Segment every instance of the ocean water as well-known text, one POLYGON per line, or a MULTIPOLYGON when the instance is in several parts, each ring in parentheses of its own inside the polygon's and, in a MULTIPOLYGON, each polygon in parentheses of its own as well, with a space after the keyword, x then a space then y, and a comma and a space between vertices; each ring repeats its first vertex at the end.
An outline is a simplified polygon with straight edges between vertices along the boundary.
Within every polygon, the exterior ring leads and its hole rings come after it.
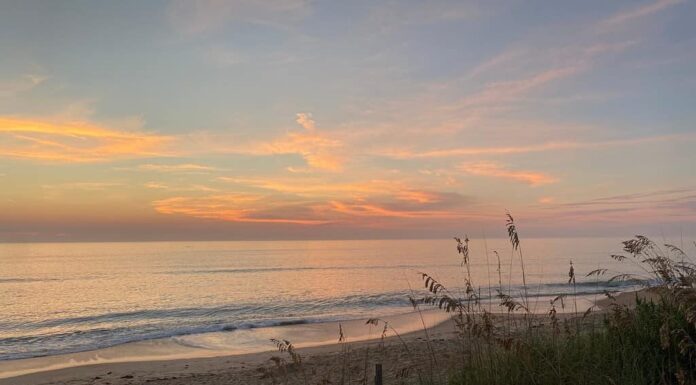
MULTIPOLYGON (((241 242, 58 243, 0 244, 0 361, 87 351, 138 341, 199 335, 203 341, 206 333, 223 333, 231 339, 247 330, 271 326, 326 322, 392 315, 412 311, 408 295, 420 296, 423 292, 420 272, 430 273, 456 293, 461 291, 465 274, 453 240, 299 241, 241 242)), ((630 290, 632 284, 608 283, 584 276, 596 267, 631 272, 631 267, 612 260, 608 255, 621 251, 620 239, 574 238, 570 239, 525 239, 522 244, 529 294, 540 299, 540 305, 558 294, 575 292, 586 297, 601 297, 602 290, 630 290), (575 288, 568 284, 568 267, 572 259, 578 282, 575 288)), ((510 244, 501 238, 471 242, 472 280, 483 298, 489 297, 489 286, 498 287, 500 279, 504 288, 518 294, 521 289, 520 261, 517 255, 511 260, 510 244), (500 276, 494 251, 500 255, 500 276)))

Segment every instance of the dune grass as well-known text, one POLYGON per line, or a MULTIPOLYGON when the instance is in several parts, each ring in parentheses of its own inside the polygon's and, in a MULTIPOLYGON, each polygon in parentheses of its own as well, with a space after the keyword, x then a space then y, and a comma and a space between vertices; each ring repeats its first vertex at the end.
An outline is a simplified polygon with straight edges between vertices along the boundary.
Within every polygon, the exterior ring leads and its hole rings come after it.
POLYGON ((450 384, 587 384, 696 384, 696 361, 694 355, 693 338, 696 334, 692 323, 688 322, 685 311, 671 302, 652 303, 638 299, 635 309, 617 308, 611 315, 605 316, 600 327, 587 327, 579 333, 568 333, 557 337, 552 332, 523 335, 511 349, 495 345, 491 351, 472 352, 480 357, 465 360, 462 365, 450 378, 450 384), (669 330, 667 340, 661 330, 669 330))
MULTIPOLYGON (((659 245, 644 236, 637 236, 633 239, 623 242, 625 255, 611 255, 615 260, 636 265, 643 274, 619 274, 609 277, 608 281, 635 280, 646 283, 657 294, 655 299, 641 301, 636 294, 635 306, 620 305, 610 293, 605 294, 612 300, 609 313, 591 316, 592 306, 584 315, 561 319, 556 311, 556 303, 564 301, 564 295, 551 300, 551 309, 545 318, 529 312, 529 300, 526 288, 518 299, 508 290, 498 287, 499 305, 509 311, 508 325, 496 326, 490 323, 488 312, 478 304, 477 291, 472 287, 469 276, 465 279, 467 297, 463 298, 452 296, 445 286, 427 274, 423 274, 425 286, 432 294, 421 300, 445 311, 455 313, 467 356, 449 378, 449 383, 454 385, 503 384, 533 385, 562 384, 696 384, 696 266, 688 255, 674 245, 659 245), (515 327, 513 313, 522 314, 522 327, 515 327)), ((512 217, 508 213, 508 231, 514 254, 517 250, 523 273, 524 266, 519 237, 512 217)), ((463 264, 469 263, 468 242, 456 238, 458 252, 464 255, 463 264)), ((568 284, 575 286, 575 272, 571 261, 568 284)), ((599 277, 608 275, 607 269, 598 269, 587 275, 599 277)))

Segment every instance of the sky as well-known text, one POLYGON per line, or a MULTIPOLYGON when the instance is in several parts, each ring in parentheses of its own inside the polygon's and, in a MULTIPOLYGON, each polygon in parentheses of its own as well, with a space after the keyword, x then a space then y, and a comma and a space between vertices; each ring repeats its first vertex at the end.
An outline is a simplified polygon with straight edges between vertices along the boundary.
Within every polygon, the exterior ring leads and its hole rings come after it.
POLYGON ((522 237, 669 235, 696 236, 696 3, 676 0, 586 1, 345 1, 311 0, 61 1, 1 0, 0 15, 0 241, 108 241, 155 240, 418 238, 470 235, 504 236, 505 211, 514 214, 522 237))

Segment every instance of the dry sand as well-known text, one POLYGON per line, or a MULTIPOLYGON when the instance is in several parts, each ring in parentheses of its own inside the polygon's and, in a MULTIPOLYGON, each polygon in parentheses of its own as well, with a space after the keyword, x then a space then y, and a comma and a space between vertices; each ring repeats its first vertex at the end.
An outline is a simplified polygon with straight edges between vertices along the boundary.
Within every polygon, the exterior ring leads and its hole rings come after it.
POLYGON ((631 307, 635 304, 637 299, 648 301, 656 301, 659 297, 659 288, 646 288, 638 291, 618 293, 614 298, 605 297, 596 301, 596 305, 601 310, 607 310, 611 308, 612 304, 631 307))

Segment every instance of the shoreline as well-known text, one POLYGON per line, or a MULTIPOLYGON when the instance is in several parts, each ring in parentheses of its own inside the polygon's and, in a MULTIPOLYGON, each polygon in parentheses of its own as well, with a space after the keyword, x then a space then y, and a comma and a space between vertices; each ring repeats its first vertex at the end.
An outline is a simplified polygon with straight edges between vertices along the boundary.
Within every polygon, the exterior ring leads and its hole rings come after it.
MULTIPOLYGON (((163 339, 130 343, 94 351, 0 362, 0 385, 30 385, 41 384, 52 385, 75 384, 118 385, 149 383, 166 385, 207 384, 215 385, 237 381, 250 384, 263 383, 272 369, 271 357, 283 355, 275 350, 269 338, 287 339, 294 343, 298 351, 307 361, 316 365, 313 371, 330 370, 322 367, 334 365, 325 361, 333 356, 334 361, 341 361, 335 357, 344 349, 365 353, 380 348, 382 324, 370 327, 365 324, 366 319, 348 321, 289 325, 252 329, 252 333, 261 331, 267 342, 260 352, 241 347, 235 351, 227 350, 202 349, 198 346, 188 346, 180 341, 174 342, 175 337, 163 339), (3 372, 3 368, 16 365, 20 361, 24 363, 45 364, 55 360, 55 364, 28 368, 21 374, 22 369, 3 372), (339 323, 344 330, 348 341, 343 345, 337 342, 339 323), (200 382, 200 376, 207 377, 210 382, 200 382), (303 337, 311 336, 309 342, 304 342, 303 337), (368 333, 358 331, 367 328, 368 333), (147 355, 148 350, 156 355, 147 355)), ((436 343, 446 358, 452 351, 456 333, 455 324, 449 315, 438 309, 429 309, 421 312, 412 312, 384 318, 399 332, 399 337, 390 331, 384 339, 382 350, 398 356, 397 361, 404 360, 402 344, 406 344, 411 352, 416 350, 423 360, 423 350, 432 349, 436 343), (424 332, 420 316, 428 328, 424 332)), ((629 306, 637 298, 654 298, 656 293, 644 290, 616 293, 616 304, 629 306)), ((597 315, 607 311, 612 301, 607 297, 595 301, 597 315)), ((238 329, 231 332, 209 333, 205 335, 239 333, 238 329)), ((568 312, 563 316, 572 317, 582 315, 568 312)), ((545 316, 541 312, 535 316, 545 316)))
MULTIPOLYGON (((327 349, 331 351, 337 343, 340 323, 350 344, 372 344, 379 340, 382 330, 382 323, 378 326, 366 325, 366 319, 355 319, 338 322, 304 323, 187 335, 127 343, 106 348, 74 353, 5 361, 0 361, 0 385, 50 383, 46 381, 63 372, 62 378, 82 378, 97 373, 116 372, 118 367, 159 367, 164 370, 177 362, 210 362, 204 365, 207 371, 210 363, 225 360, 244 361, 244 357, 264 357, 266 362, 273 355, 278 355, 270 338, 289 339, 298 349, 311 351, 327 349), (113 368, 105 371, 101 368, 113 368)), ((449 321, 449 317, 443 312, 433 308, 421 312, 410 312, 384 317, 396 331, 404 331, 404 336, 422 332, 424 322, 430 331, 449 321)), ((390 332, 384 340, 397 337, 390 332)), ((213 364, 214 369, 220 365, 213 364)))
MULTIPOLYGON (((262 352, 234 355, 199 358, 189 358, 155 361, 139 361, 112 363, 102 363, 50 370, 13 377, 0 379, 0 385, 28 385, 97 384, 120 385, 145 383, 162 384, 217 384, 242 383, 247 384, 272 383, 264 374, 273 369, 271 357, 283 355, 275 350, 262 352)), ((317 360, 338 358, 342 344, 335 342, 327 345, 297 348, 297 351, 310 366, 324 366, 321 362, 314 364, 317 360)), ((425 344, 425 335, 422 329, 402 335, 398 337, 393 335, 385 338, 384 343, 388 351, 400 350, 401 339, 412 348, 414 344, 425 344)), ((455 332, 454 320, 450 318, 428 328, 429 339, 444 342, 452 342, 455 332)), ((360 351, 368 349, 375 350, 379 349, 379 338, 361 341, 347 341, 345 345, 354 353, 353 357, 361 357, 360 351)))

